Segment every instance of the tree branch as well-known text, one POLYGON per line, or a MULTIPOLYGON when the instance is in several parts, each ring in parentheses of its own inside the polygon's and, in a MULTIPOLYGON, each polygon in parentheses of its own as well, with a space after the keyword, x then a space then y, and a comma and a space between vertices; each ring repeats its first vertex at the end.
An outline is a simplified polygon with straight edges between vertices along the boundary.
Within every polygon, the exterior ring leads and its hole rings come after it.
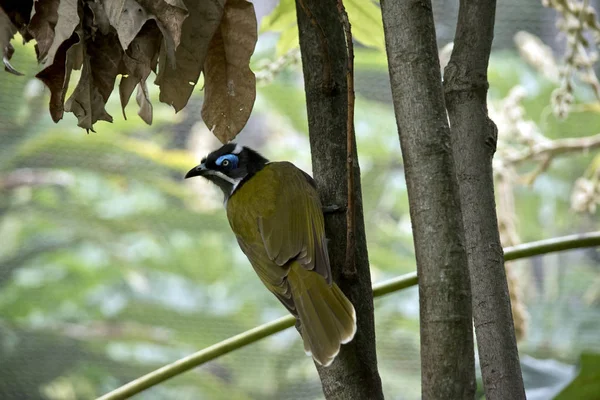
POLYGON ((517 347, 509 294, 496 213, 492 164, 492 159, 497 144, 497 127, 487 116, 487 68, 492 45, 496 4, 496 0, 461 0, 452 56, 444 72, 444 84, 446 104, 451 125, 453 151, 459 185, 472 294, 474 322, 486 400, 525 399, 525 394, 517 347))
POLYGON ((342 347, 331 367, 317 367, 326 399, 384 399, 377 365, 371 281, 363 218, 359 168, 355 145, 353 126, 352 50, 350 28, 344 24, 343 4, 336 0, 297 0, 296 5, 309 128, 313 173, 323 205, 346 206, 346 213, 329 213, 325 215, 326 236, 330 239, 328 246, 333 278, 355 307, 357 318, 357 332, 353 340, 342 347), (321 42, 322 38, 326 40, 325 46, 321 42), (348 268, 353 262, 354 268, 348 268))
POLYGON ((473 399, 475 392, 475 377, 470 286, 464 242, 461 209, 450 142, 450 135, 444 102, 431 0, 381 0, 384 30, 394 107, 404 162, 419 281, 422 395, 423 399, 473 399))
POLYGON ((354 81, 354 55, 351 28, 345 8, 342 0, 337 0, 337 5, 338 11, 343 28, 346 41, 347 57, 347 69, 346 73, 348 110, 347 111, 346 149, 347 171, 347 205, 346 216, 347 222, 345 269, 344 267, 343 273, 349 278, 353 278, 356 274, 355 255, 355 220, 354 197, 354 169, 353 164, 354 160, 353 151, 355 147, 354 140, 354 106, 355 102, 354 81))
POLYGON ((596 148, 600 148, 600 133, 593 136, 576 138, 570 138, 551 140, 534 144, 531 148, 518 152, 503 155, 502 160, 507 163, 518 164, 529 160, 550 159, 567 153, 581 151, 588 151, 596 148))
MULTIPOLYGON (((158 384, 210 361, 293 326, 296 319, 290 315, 259 326, 227 339, 147 374, 102 396, 97 400, 119 400, 128 398, 158 384)), ((590 247, 600 246, 600 231, 561 237, 523 244, 505 249, 504 254, 505 260, 509 261, 561 251, 590 247)), ((413 272, 378 283, 373 286, 373 297, 381 297, 409 287, 417 285, 417 275, 413 272)))

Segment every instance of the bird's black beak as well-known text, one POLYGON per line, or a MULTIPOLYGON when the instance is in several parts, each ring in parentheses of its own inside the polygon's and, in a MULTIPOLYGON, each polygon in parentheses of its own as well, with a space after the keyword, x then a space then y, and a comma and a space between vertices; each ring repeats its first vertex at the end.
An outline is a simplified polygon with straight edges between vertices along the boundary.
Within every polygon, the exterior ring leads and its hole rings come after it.
POLYGON ((184 179, 186 179, 197 176, 203 176, 208 170, 205 166, 204 164, 199 164, 201 165, 196 166, 186 173, 184 179))

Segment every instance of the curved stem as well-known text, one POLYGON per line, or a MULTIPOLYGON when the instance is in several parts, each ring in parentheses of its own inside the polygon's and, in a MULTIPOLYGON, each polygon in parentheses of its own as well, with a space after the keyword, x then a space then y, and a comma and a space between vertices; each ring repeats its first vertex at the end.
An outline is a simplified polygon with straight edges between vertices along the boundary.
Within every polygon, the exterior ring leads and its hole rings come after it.
MULTIPOLYGON (((289 315, 256 327, 211 346, 164 366, 110 392, 96 400, 117 400, 126 399, 140 392, 207 362, 293 326, 295 321, 293 316, 289 315)), ((504 261, 510 261, 555 252, 589 247, 600 246, 600 231, 581 234, 572 235, 533 242, 510 247, 504 249, 504 261)), ((377 298, 418 284, 416 273, 412 272, 373 285, 373 296, 377 298)))

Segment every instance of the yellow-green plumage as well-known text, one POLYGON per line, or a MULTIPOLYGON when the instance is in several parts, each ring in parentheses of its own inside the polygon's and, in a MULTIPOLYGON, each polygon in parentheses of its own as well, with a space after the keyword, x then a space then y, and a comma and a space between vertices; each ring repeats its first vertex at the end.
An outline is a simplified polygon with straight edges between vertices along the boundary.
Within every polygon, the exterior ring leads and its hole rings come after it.
POLYGON ((350 342, 356 330, 356 318, 354 309, 351 303, 332 280, 327 249, 321 203, 315 189, 309 182, 303 172, 289 162, 274 162, 268 164, 240 186, 229 198, 227 204, 227 215, 232 229, 242 250, 247 256, 260 279, 299 320, 298 326, 303 338, 305 350, 313 355, 314 359, 322 365, 329 365, 339 351, 340 344, 350 342))

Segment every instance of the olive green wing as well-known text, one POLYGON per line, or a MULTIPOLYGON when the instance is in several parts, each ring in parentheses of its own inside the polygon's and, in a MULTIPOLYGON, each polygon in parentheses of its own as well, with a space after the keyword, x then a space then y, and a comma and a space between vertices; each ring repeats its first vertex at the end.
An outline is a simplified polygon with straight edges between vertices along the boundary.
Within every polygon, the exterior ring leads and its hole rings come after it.
POLYGON ((283 267, 294 260, 308 270, 312 270, 322 275, 331 285, 331 275, 321 203, 317 191, 305 173, 289 162, 277 162, 265 166, 274 173, 278 188, 275 200, 275 206, 270 213, 258 217, 258 227, 268 258, 278 265, 283 267))

